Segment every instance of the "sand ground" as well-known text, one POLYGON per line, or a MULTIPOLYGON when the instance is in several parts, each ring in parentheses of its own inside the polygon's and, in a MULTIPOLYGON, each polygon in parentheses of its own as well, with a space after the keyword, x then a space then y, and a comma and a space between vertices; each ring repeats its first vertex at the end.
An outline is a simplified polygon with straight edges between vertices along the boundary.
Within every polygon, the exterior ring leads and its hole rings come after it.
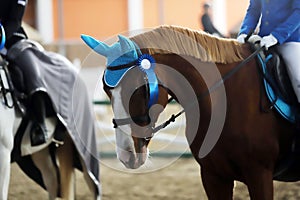
MULTIPOLYGON (((183 159, 179 159, 169 166, 153 172, 137 174, 119 171, 107 166, 107 164, 101 164, 101 177, 103 194, 102 196, 102 200, 198 200, 206 199, 199 175, 199 167, 192 158, 185 158, 183 159)), ((26 177, 16 164, 12 164, 12 169, 9 196, 9 200, 20 200, 24 199, 29 200, 37 200, 47 199, 47 193, 35 183, 26 177)), ((300 182, 292 183, 283 183, 275 182, 275 199, 282 200, 295 200, 300 198, 300 189, 299 191, 300 182)), ((81 172, 76 171, 76 199, 81 200, 92 200, 93 198, 91 193, 85 183, 82 176, 81 172)), ((242 183, 236 183, 234 200, 244 200, 249 198, 246 188, 242 183)), ((107 162, 119 164, 115 159, 112 159, 107 162)))

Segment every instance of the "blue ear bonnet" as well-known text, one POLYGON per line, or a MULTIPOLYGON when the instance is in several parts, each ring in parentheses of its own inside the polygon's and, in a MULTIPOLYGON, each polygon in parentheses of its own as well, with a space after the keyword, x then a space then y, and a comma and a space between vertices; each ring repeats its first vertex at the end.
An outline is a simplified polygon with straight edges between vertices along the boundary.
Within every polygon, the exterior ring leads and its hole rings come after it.
MULTIPOLYGON (((120 40, 111 46, 97 40, 90 36, 86 35, 81 35, 81 37, 87 45, 93 49, 97 53, 106 57, 107 61, 106 65, 110 67, 125 65, 137 61, 140 53, 140 51, 136 44, 132 41, 125 37, 120 35, 118 37, 120 40)), ((104 79, 105 83, 110 87, 116 87, 120 81, 127 71, 132 68, 124 68, 126 69, 115 70, 113 71, 109 70, 105 70, 104 79)))
POLYGON ((111 47, 106 44, 97 40, 90 36, 86 35, 81 35, 81 37, 87 45, 99 54, 104 56, 108 59, 106 65, 109 66, 118 66, 127 64, 132 62, 138 59, 138 53, 136 49, 138 49, 135 43, 127 38, 121 35, 118 35, 119 41, 114 44, 111 47))
POLYGON ((112 66, 110 67, 124 65, 131 63, 137 60, 138 58, 137 45, 132 41, 120 35, 119 37, 120 41, 116 43, 111 46, 107 55, 107 66, 112 66))
POLYGON ((139 66, 140 70, 144 72, 147 78, 148 82, 149 99, 148 104, 149 108, 158 101, 158 80, 154 71, 155 65, 155 60, 150 55, 146 54, 142 55, 142 54, 139 48, 134 42, 124 36, 118 35, 119 41, 114 44, 110 46, 91 37, 86 35, 81 35, 81 37, 87 45, 99 54, 105 56, 107 59, 107 68, 104 73, 104 81, 106 85, 113 88, 117 86, 127 72, 134 67, 139 66), (120 66, 126 66, 121 68, 120 66))

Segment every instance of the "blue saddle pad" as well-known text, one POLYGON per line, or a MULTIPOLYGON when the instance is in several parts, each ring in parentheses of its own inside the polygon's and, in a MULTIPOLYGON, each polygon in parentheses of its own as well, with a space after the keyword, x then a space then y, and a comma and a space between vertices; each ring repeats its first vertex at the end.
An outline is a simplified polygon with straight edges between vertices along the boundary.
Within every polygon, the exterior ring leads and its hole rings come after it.
MULTIPOLYGON (((266 92, 268 99, 272 102, 276 101, 274 105, 275 109, 277 110, 280 115, 289 121, 293 123, 295 123, 295 112, 292 106, 283 101, 279 96, 277 96, 272 88, 266 80, 264 80, 264 84, 266 92)), ((260 62, 262 67, 263 73, 267 73, 266 66, 266 65, 261 56, 258 56, 258 58, 260 62)))

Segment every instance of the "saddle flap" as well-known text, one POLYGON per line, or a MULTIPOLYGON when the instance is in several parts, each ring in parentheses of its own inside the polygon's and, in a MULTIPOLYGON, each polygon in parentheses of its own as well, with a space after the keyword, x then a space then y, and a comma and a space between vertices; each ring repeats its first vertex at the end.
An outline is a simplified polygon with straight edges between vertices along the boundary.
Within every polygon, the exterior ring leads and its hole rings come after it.
POLYGON ((15 89, 19 92, 22 93, 26 92, 25 91, 25 86, 24 75, 22 71, 18 66, 13 63, 10 62, 8 68, 8 69, 10 73, 10 77, 15 89))
POLYGON ((289 104, 295 104, 297 101, 296 96, 291 83, 284 61, 281 56, 277 52, 273 50, 268 54, 272 56, 266 63, 268 72, 275 81, 278 90, 278 94, 277 95, 284 101, 289 104))

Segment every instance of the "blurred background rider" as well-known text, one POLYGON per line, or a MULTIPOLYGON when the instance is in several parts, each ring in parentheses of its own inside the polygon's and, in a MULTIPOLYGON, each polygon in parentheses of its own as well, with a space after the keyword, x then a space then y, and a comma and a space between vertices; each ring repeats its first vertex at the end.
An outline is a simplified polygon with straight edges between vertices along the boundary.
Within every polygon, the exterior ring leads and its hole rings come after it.
POLYGON ((211 19, 212 13, 212 9, 210 4, 208 3, 204 3, 203 6, 204 13, 201 17, 201 22, 203 26, 204 31, 218 37, 224 37, 224 35, 219 32, 215 27, 211 19))

